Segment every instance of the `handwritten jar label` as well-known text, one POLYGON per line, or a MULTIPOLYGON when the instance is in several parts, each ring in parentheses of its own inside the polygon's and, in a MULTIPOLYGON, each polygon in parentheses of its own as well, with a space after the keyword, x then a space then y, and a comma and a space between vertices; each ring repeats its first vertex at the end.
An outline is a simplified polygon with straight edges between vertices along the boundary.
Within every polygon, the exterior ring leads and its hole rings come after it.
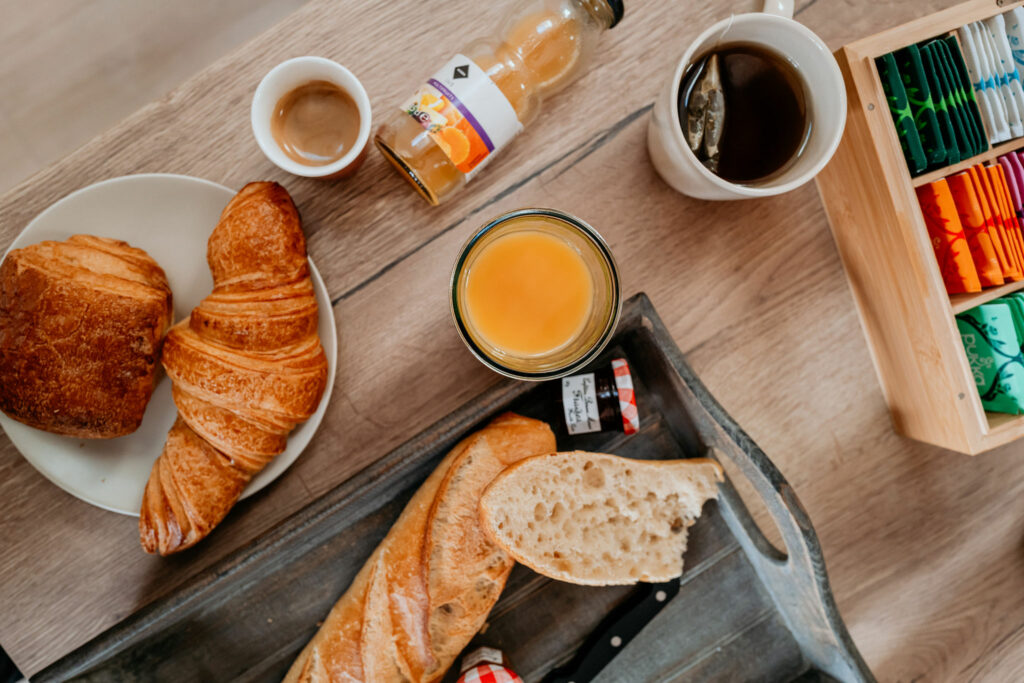
POLYGON ((569 434, 582 434, 601 431, 601 425, 594 372, 562 378, 562 400, 566 424, 569 434))

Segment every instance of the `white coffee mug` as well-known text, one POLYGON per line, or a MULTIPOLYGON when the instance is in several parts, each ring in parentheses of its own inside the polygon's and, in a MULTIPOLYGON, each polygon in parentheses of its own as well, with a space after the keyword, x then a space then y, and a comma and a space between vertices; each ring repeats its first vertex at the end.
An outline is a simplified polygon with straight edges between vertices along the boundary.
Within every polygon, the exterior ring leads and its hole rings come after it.
POLYGON ((764 12, 735 15, 719 22, 700 35, 688 48, 674 70, 673 76, 656 100, 648 131, 648 150, 654 166, 666 183, 681 193, 702 199, 723 200, 770 196, 790 191, 812 179, 832 157, 841 139, 846 119, 846 94, 843 77, 835 60, 825 43, 806 27, 792 19, 793 0, 765 0, 764 12), (811 132, 799 157, 784 171, 763 181, 736 184, 723 179, 706 168, 692 151, 685 140, 678 110, 679 93, 683 77, 695 58, 724 43, 743 43, 759 45, 786 58, 803 78, 811 132))

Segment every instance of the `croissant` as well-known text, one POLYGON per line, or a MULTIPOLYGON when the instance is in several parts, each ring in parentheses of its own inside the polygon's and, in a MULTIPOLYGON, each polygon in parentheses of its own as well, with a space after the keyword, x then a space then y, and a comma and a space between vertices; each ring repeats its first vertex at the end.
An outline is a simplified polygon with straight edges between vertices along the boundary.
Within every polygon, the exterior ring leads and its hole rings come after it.
POLYGON ((172 393, 179 414, 146 485, 139 519, 140 539, 145 551, 165 555, 188 548, 203 539, 225 516, 239 498, 246 484, 286 447, 288 433, 315 413, 327 381, 327 360, 317 333, 318 313, 299 215, 287 191, 277 183, 259 182, 247 184, 225 208, 209 240, 207 257, 215 288, 186 319, 170 329, 164 342, 162 362, 173 384, 172 393))

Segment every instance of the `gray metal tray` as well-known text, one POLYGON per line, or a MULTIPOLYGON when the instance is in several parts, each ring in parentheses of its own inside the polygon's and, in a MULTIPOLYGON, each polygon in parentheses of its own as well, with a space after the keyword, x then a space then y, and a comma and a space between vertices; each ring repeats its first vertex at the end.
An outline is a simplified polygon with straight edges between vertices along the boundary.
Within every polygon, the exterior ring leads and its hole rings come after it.
MULTIPOLYGON (((762 535, 730 482, 723 485, 719 502, 709 502, 691 533, 679 592, 595 679, 608 683, 634 681, 874 681, 842 622, 830 590, 820 547, 808 517, 780 472, 710 395, 689 368, 644 294, 627 301, 617 335, 602 360, 623 353, 631 363, 642 420, 640 433, 630 437, 605 433, 567 439, 559 447, 603 451, 638 458, 714 457, 730 461, 762 499, 785 544, 785 555, 775 550, 762 535)), ((152 603, 44 670, 32 680, 147 681, 278 681, 420 484, 454 443, 500 411, 511 410, 553 422, 560 419, 549 386, 508 381, 499 384, 271 530, 260 539, 197 576, 173 594, 152 603)), ((479 641, 504 648, 526 683, 532 683, 568 661, 609 614, 636 593, 633 587, 592 588, 555 582, 517 566, 479 641)))

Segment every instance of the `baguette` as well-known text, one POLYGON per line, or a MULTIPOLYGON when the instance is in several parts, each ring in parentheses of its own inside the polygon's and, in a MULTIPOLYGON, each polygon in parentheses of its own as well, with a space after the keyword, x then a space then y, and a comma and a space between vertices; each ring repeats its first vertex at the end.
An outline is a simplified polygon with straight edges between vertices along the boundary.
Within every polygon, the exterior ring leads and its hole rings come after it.
POLYGON ((717 483, 723 480, 722 468, 714 460, 702 459, 661 461, 629 459, 611 455, 577 452, 540 455, 517 462, 494 479, 480 499, 480 520, 490 539, 519 562, 550 578, 583 585, 624 585, 639 582, 664 582, 681 576, 688 529, 699 516, 704 502, 717 496, 717 483))
POLYGON ((428 683, 439 680, 483 624, 515 562, 488 539, 480 524, 477 511, 481 493, 494 477, 508 466, 526 457, 555 450, 554 435, 545 423, 508 412, 456 445, 410 500, 403 512, 289 670, 285 683, 392 682, 428 683))

